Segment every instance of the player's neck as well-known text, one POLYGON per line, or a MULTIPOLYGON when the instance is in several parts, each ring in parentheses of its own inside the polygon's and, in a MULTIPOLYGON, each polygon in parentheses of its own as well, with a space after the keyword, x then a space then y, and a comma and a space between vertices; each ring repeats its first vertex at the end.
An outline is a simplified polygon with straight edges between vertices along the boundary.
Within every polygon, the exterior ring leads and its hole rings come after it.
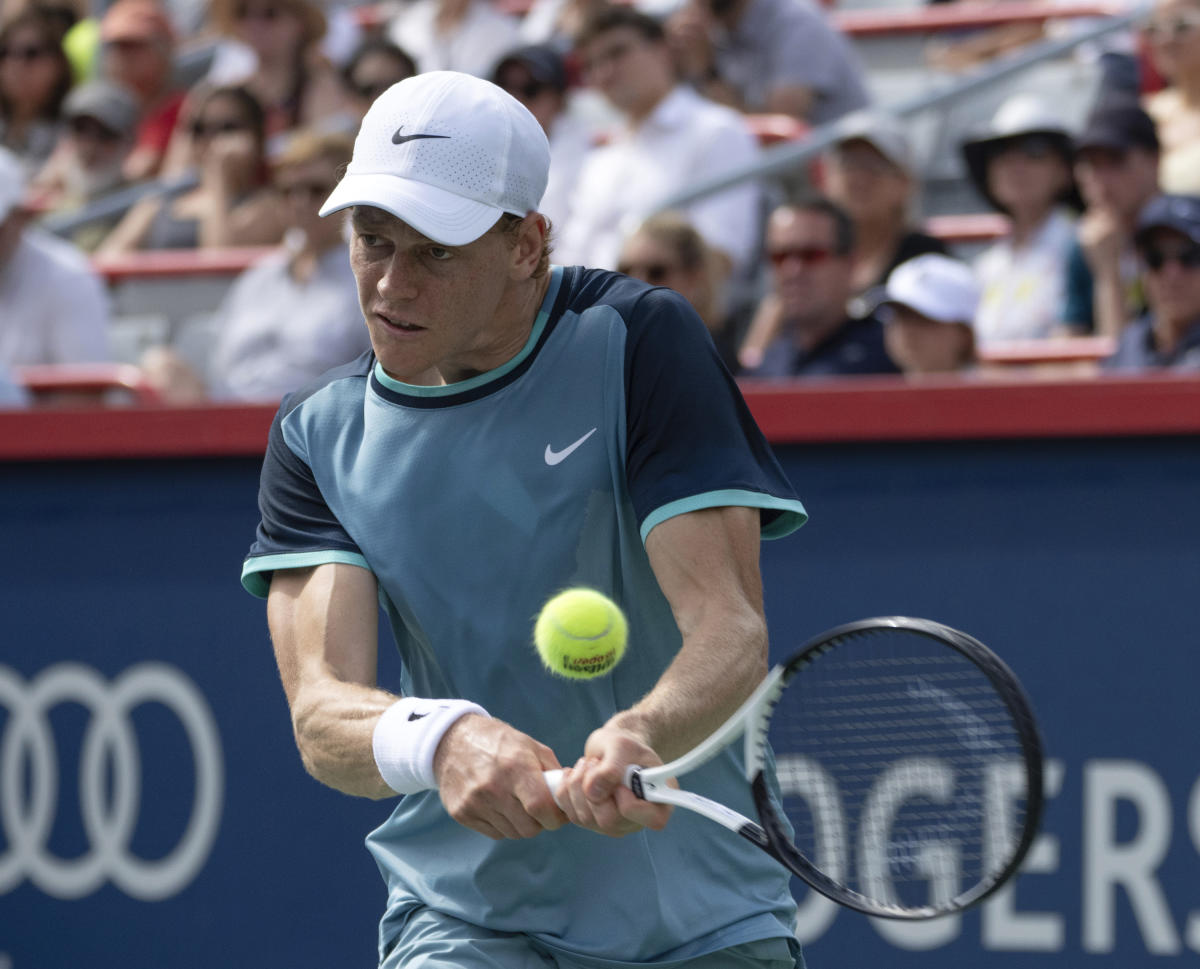
POLYGON ((478 345, 467 355, 443 362, 435 368, 442 383, 449 384, 471 379, 499 368, 521 353, 527 344, 552 275, 548 272, 539 277, 522 281, 509 299, 502 303, 491 326, 478 345))

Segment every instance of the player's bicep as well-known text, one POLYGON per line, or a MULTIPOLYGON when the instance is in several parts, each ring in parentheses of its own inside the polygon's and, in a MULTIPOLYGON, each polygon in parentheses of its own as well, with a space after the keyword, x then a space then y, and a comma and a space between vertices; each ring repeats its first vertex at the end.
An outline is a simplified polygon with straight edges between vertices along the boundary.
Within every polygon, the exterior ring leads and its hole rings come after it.
POLYGON ((647 536, 645 546, 654 574, 671 607, 684 640, 706 628, 720 627, 726 634, 742 641, 765 667, 765 642, 761 575, 759 565, 760 517, 756 507, 720 506, 684 513, 658 523, 647 536))
POLYGON ((283 685, 290 704, 304 687, 317 687, 330 680, 374 686, 376 681, 378 618, 377 587, 374 575, 366 569, 341 563, 328 563, 308 569, 280 570, 273 573, 268 599, 268 622, 283 685))

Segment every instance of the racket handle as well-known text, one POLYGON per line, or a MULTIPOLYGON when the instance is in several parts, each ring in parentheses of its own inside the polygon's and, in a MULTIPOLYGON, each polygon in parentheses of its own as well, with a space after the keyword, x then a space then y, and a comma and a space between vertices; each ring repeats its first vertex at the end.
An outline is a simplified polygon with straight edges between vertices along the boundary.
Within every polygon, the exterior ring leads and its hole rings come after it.
MULTIPOLYGON (((543 771, 543 777, 554 799, 558 803, 558 792, 562 784, 564 772, 563 768, 543 771)), ((637 778, 637 774, 643 768, 635 765, 629 765, 626 770, 624 781, 625 785, 635 792, 639 797, 643 797, 640 783, 637 778)))

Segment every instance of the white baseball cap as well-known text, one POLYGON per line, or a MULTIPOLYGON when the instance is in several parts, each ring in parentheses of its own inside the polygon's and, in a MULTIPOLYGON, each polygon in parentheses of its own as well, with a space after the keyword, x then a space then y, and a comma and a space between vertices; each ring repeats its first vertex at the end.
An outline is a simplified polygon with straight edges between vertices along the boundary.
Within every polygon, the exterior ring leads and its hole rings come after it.
POLYGON ((971 267, 959 260, 935 253, 928 253, 913 258, 896 267, 888 276, 880 304, 895 303, 908 307, 926 317, 944 323, 960 323, 972 325, 981 295, 980 286, 971 267))
POLYGON ((537 209, 547 183, 550 157, 547 137, 533 115, 513 97, 491 82, 460 72, 438 71, 419 74, 395 84, 376 99, 364 117, 347 172, 321 208, 321 217, 354 205, 373 206, 385 210, 434 241, 446 245, 464 245, 482 236, 505 212, 523 216, 537 209))

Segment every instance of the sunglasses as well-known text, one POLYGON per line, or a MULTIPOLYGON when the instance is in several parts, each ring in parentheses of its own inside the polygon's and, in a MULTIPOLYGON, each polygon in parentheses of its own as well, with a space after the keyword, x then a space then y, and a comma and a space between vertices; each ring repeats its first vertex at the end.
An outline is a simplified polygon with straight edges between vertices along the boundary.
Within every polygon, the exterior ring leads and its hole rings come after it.
POLYGON ((235 19, 240 21, 253 20, 272 22, 279 19, 285 15, 287 11, 283 6, 270 5, 258 6, 246 4, 240 4, 235 7, 234 12, 235 19))
POLYGON ((44 45, 31 45, 16 47, 0 46, 0 60, 12 60, 28 62, 32 62, 49 55, 54 51, 52 47, 44 45))
POLYGON ((526 101, 532 100, 539 96, 546 87, 546 85, 537 81, 531 80, 522 84, 507 84, 503 86, 505 91, 519 100, 526 101))
POLYGON ((792 260, 798 261, 802 266, 813 266, 822 264, 834 257, 837 253, 831 248, 812 246, 770 249, 767 254, 774 267, 778 269, 783 267, 786 263, 792 260))
POLYGON ((1147 246, 1142 251, 1142 257, 1148 269, 1155 272, 1160 271, 1169 262, 1176 262, 1182 269, 1189 270, 1200 268, 1200 245, 1186 245, 1178 247, 1164 249, 1153 246, 1147 246))
POLYGON ((622 262, 618 264, 617 271, 621 273, 641 280, 653 285, 664 285, 667 279, 677 271, 677 267, 664 263, 657 262, 643 263, 622 262))
POLYGON ((1143 32, 1148 40, 1159 43, 1182 39, 1200 26, 1200 15, 1194 14, 1179 14, 1172 18, 1164 18, 1148 22, 1143 28, 1143 32))
POLYGON ((1036 135, 1018 138, 1003 142, 994 148, 991 154, 992 158, 1015 154, 1030 160, 1039 160, 1051 157, 1058 154, 1055 143, 1044 137, 1036 135))
POLYGON ((244 122, 227 120, 219 122, 207 123, 198 120, 191 125, 191 135, 197 139, 203 139, 225 134, 249 130, 250 126, 244 122))
POLYGON ((122 137, 120 133, 110 129, 95 119, 85 116, 78 116, 70 119, 69 125, 72 135, 77 138, 112 143, 119 141, 122 137))
POLYGON ((286 199, 296 198, 304 202, 319 201, 327 197, 333 191, 335 184, 322 181, 311 181, 309 182, 297 182, 285 184, 281 183, 276 186, 277 192, 286 199))

